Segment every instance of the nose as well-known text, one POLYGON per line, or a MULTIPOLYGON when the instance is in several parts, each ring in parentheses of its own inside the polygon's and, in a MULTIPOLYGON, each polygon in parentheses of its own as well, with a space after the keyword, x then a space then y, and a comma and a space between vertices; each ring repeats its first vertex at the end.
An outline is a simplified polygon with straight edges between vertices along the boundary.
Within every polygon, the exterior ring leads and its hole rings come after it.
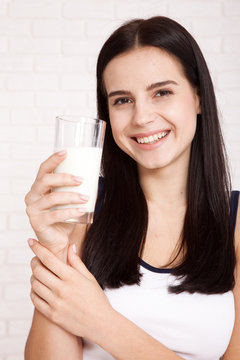
POLYGON ((133 125, 138 126, 143 126, 150 123, 154 121, 154 119, 156 116, 149 105, 149 104, 141 102, 142 103, 135 103, 134 110, 132 116, 132 121, 133 125))

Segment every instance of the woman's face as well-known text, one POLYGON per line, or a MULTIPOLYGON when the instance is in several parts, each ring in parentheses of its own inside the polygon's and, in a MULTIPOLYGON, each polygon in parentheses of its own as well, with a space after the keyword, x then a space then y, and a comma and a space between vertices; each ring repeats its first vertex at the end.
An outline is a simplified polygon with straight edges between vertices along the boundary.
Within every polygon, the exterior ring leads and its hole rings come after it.
POLYGON ((200 113, 200 102, 195 89, 193 89, 183 72, 180 62, 165 52, 157 48, 148 46, 135 49, 117 56, 109 62, 103 74, 105 87, 107 94, 110 120, 113 136, 118 146, 141 166, 147 169, 163 168, 180 160, 188 165, 191 145, 195 134, 197 113, 200 113))

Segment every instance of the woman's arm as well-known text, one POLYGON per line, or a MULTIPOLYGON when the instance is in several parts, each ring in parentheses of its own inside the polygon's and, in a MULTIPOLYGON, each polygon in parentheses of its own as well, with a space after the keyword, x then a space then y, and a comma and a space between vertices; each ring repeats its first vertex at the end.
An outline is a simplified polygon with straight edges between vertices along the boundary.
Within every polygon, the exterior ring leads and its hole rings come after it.
POLYGON ((121 360, 147 360, 178 360, 183 359, 167 348, 129 320, 113 309, 106 296, 94 277, 87 269, 80 259, 73 250, 73 246, 69 246, 68 257, 69 265, 64 263, 37 242, 32 240, 30 246, 37 257, 33 262, 32 301, 37 309, 54 323, 78 337, 84 337, 104 348, 108 352, 116 359, 121 360))
POLYGON ((179 360, 184 358, 177 355, 144 331, 139 327, 116 311, 112 311, 108 319, 105 320, 101 329, 96 334, 94 341, 108 352, 117 360, 168 360, 179 360))
POLYGON ((42 314, 39 311, 35 310, 33 318, 32 325, 27 341, 25 349, 25 360, 64 360, 68 359, 75 360, 82 360, 82 344, 81 339, 71 334, 49 320, 42 314))
MULTIPOLYGON (((82 360, 82 340, 76 336, 67 331, 55 324, 37 310, 35 308, 31 329, 29 333, 25 349, 25 360, 64 360, 68 359, 73 360, 82 360)), ((86 229, 85 225, 77 225, 70 238, 70 243, 75 243, 79 254, 80 250, 80 247, 86 234, 86 229)), ((62 260, 64 260, 66 256, 65 252, 62 256, 62 260)))
MULTIPOLYGON (((52 188, 60 186, 78 186, 82 183, 81 179, 69 174, 53 174, 54 169, 68 156, 65 150, 52 155, 45 161, 41 165, 35 180, 29 192, 25 197, 26 209, 32 227, 40 243, 50 250, 64 262, 66 262, 68 245, 76 239, 79 245, 87 227, 68 223, 64 223, 64 220, 77 216, 85 211, 80 207, 87 202, 79 194, 70 192, 62 193, 52 192, 52 188), (58 210, 51 209, 60 204, 78 204, 78 208, 69 208, 58 210)), ((25 360, 64 360, 68 358, 72 360, 79 360, 82 356, 82 350, 81 341, 75 336, 55 324, 37 310, 35 310, 31 329, 27 341, 25 351, 25 360)))
POLYGON ((229 346, 225 354, 222 359, 225 360, 240 360, 240 200, 239 198, 238 208, 237 219, 236 223, 235 238, 236 249, 237 263, 235 274, 235 286, 233 292, 234 296, 235 308, 235 322, 233 331, 229 346))

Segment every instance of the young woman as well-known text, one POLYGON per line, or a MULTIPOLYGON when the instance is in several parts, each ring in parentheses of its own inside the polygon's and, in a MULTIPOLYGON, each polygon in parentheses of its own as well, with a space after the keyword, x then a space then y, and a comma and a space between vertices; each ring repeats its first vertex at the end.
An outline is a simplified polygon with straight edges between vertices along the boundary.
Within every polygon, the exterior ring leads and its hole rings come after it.
POLYGON ((61 222, 83 212, 83 208, 49 211, 53 206, 60 203, 86 203, 86 199, 75 193, 51 193, 52 187, 82 183, 82 179, 70 174, 52 174, 53 170, 67 155, 65 151, 54 154, 41 165, 37 178, 26 198, 27 212, 38 240, 30 239, 29 243, 36 256, 32 259, 31 298, 36 310, 25 350, 25 360, 77 359, 162 360, 192 359, 201 360, 240 359, 240 289, 239 262, 240 220, 237 216, 238 192, 231 192, 222 137, 218 119, 214 92, 210 76, 202 54, 194 39, 181 25, 166 17, 155 17, 145 20, 132 20, 115 31, 105 43, 99 55, 97 67, 97 84, 98 116, 108 122, 103 153, 103 179, 100 179, 99 194, 94 221, 88 230, 84 225, 75 225, 61 222))

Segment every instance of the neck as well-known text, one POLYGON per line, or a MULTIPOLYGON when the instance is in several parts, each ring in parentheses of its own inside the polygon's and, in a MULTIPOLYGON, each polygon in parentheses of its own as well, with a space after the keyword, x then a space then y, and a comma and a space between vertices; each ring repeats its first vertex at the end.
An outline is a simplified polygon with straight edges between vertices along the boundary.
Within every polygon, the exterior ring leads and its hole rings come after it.
POLYGON ((154 203, 162 208, 166 209, 170 209, 178 207, 186 207, 187 199, 187 187, 188 167, 188 163, 182 164, 178 162, 177 164, 172 164, 168 166, 162 168, 156 169, 148 169, 144 168, 139 165, 138 169, 140 184, 144 193, 147 203, 154 203))

